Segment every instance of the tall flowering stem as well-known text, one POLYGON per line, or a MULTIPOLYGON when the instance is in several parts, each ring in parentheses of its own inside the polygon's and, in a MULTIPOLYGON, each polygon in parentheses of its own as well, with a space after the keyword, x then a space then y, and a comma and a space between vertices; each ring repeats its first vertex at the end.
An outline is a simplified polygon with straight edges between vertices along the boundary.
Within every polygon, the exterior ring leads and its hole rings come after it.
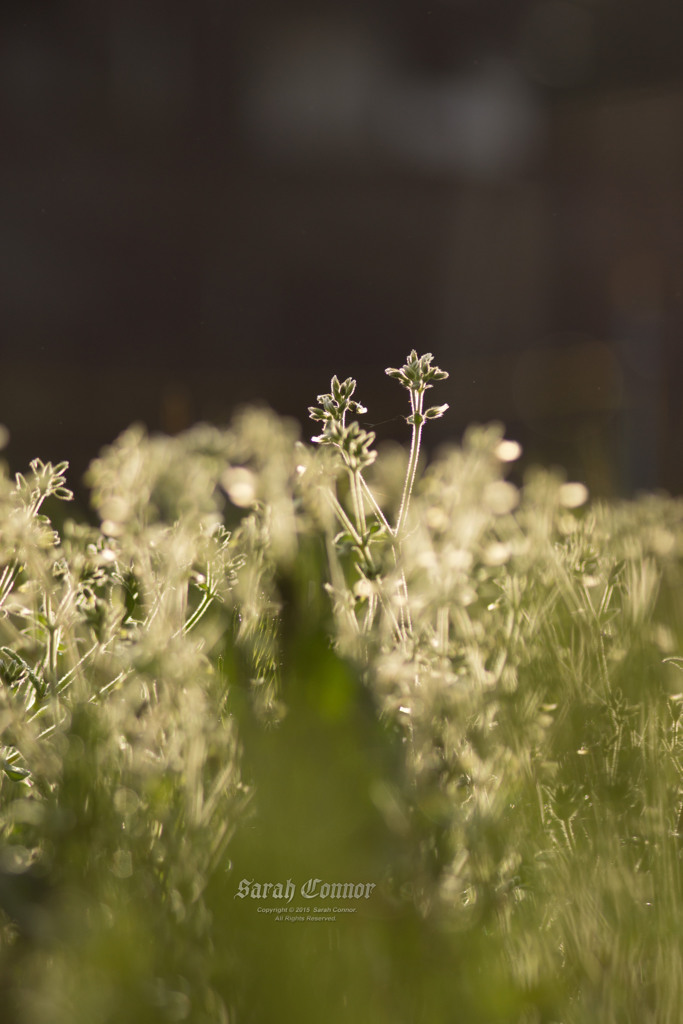
POLYGON ((431 365, 433 357, 430 352, 418 357, 416 350, 412 350, 405 365, 400 368, 387 368, 386 374, 400 382, 409 392, 411 407, 411 415, 407 417, 407 421, 412 427, 412 433, 410 453, 395 532, 396 536, 400 537, 404 529, 418 464, 423 426, 426 420, 440 418, 448 408, 448 405, 434 406, 424 410, 424 396, 427 389, 433 386, 432 381, 447 380, 448 373, 431 365))
MULTIPOLYGON (((430 352, 419 357, 414 349, 409 355, 406 364, 399 369, 389 368, 386 373, 400 382, 409 392, 411 412, 407 419, 412 428, 410 454, 396 524, 392 527, 363 476, 363 470, 373 463, 377 454, 372 447, 375 437, 374 433, 363 430, 355 420, 347 424, 347 414, 361 415, 368 411, 353 398, 357 382, 351 378, 341 381, 334 375, 329 392, 318 396, 318 405, 309 408, 311 418, 322 424, 322 433, 312 439, 315 443, 331 446, 337 450, 349 475, 352 520, 344 509, 335 492, 329 496, 343 531, 335 540, 351 542, 356 552, 356 566, 361 579, 374 580, 379 587, 378 595, 383 607, 387 607, 371 548, 372 543, 380 533, 391 538, 395 559, 398 566, 396 547, 405 528, 418 465, 423 427, 426 420, 439 418, 448 409, 447 404, 424 409, 424 397, 427 389, 433 386, 432 382, 446 379, 449 374, 432 365, 433 356, 430 352), (367 514, 373 518, 368 526, 367 514)), ((409 613, 402 607, 399 622, 394 621, 397 635, 406 643, 411 630, 409 613)), ((371 627, 378 596, 370 590, 365 620, 365 631, 371 627)), ((401 575, 403 595, 407 598, 406 579, 401 575)))

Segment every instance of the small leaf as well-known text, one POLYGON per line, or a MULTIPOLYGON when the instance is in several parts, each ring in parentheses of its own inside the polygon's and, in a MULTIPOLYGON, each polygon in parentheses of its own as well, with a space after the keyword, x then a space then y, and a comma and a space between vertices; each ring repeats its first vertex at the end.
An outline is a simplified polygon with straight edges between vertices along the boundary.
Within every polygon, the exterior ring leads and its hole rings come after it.
POLYGON ((346 544, 355 545, 356 541, 354 537, 348 532, 343 531, 335 536, 334 540, 335 544, 346 544))
POLYGON ((30 777, 30 771, 14 765, 6 761, 3 764, 3 769, 8 778, 16 782, 25 780, 26 778, 30 777))
POLYGON ((448 404, 443 404, 443 405, 431 407, 426 410, 425 415, 426 419, 434 419, 442 417, 443 415, 449 408, 448 404))

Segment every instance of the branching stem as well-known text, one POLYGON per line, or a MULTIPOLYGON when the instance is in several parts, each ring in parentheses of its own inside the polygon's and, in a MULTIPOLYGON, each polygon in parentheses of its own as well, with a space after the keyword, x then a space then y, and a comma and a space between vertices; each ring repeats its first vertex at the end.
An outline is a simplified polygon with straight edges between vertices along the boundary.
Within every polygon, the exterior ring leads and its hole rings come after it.
POLYGON ((395 533, 400 537, 404 528, 407 517, 409 504, 415 479, 420 451, 423 417, 424 389, 410 390, 410 396, 413 419, 411 445, 409 458, 395 533))

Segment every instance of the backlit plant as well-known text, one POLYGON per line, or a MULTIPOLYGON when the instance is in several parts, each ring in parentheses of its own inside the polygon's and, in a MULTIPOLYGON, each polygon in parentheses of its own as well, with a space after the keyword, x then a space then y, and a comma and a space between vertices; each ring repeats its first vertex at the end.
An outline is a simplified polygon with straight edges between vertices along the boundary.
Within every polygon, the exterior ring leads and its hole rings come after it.
POLYGON ((319 1021, 428 1022, 589 1024, 633 1020, 678 1024, 683 996, 680 838, 683 694, 683 504, 662 495, 609 504, 589 502, 585 486, 535 468, 516 487, 505 475, 521 451, 498 424, 473 428, 420 471, 423 427, 448 407, 426 405, 427 392, 448 375, 413 351, 402 367, 386 371, 408 391, 410 442, 402 455, 378 453, 352 378, 333 381, 309 413, 321 428, 313 446, 300 442, 296 425, 264 410, 244 409, 226 430, 203 425, 171 439, 131 428, 92 464, 88 477, 97 525, 64 520, 67 466, 34 461, 25 475, 0 472, 0 982, 4 1018, 12 1024, 319 1021), (375 886, 365 909, 332 924, 281 924, 235 896, 242 881, 284 882, 288 879, 361 882, 375 886))

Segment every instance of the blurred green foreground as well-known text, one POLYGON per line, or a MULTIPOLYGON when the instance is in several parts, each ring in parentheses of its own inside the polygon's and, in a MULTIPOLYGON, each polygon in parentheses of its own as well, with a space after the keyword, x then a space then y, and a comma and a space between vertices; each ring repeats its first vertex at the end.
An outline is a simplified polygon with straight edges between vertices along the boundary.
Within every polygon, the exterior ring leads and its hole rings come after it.
MULTIPOLYGON (((225 431, 200 426, 173 440, 130 429, 91 467, 89 479, 99 527, 63 522, 64 468, 34 463, 24 478, 0 478, 0 993, 6 1024, 358 1022, 362 1024, 618 1024, 679 1024, 683 1002, 680 808, 683 681, 683 504, 662 496, 609 507, 587 505, 581 487, 537 471, 518 489, 504 479, 506 446, 498 426, 470 430, 461 448, 446 449, 419 478, 401 543, 377 529, 370 571, 334 518, 333 493, 343 508, 352 508, 346 476, 326 451, 300 445, 291 423, 248 409, 225 431), (368 898, 304 896, 332 882, 365 886, 368 898)), ((407 455, 389 449, 366 474, 386 518, 396 514, 407 455)))

